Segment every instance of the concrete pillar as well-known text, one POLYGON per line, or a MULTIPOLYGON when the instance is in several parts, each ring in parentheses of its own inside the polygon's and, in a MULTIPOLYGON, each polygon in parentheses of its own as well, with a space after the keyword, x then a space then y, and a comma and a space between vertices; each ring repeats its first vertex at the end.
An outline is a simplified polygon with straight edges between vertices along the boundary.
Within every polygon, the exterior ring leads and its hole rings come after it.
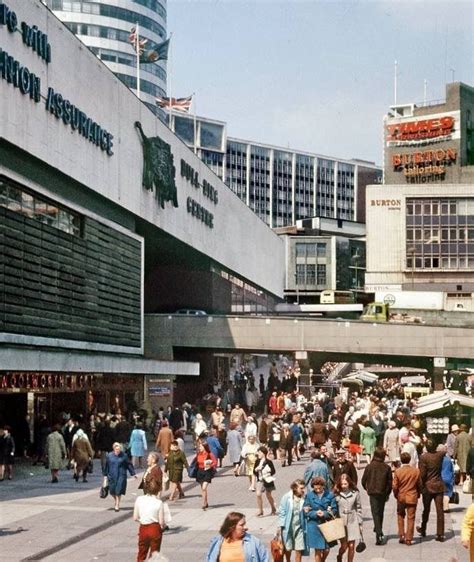
POLYGON ((442 357, 434 357, 433 360, 431 371, 432 386, 434 391, 440 391, 444 390, 444 382, 443 378, 446 365, 446 359, 442 357))

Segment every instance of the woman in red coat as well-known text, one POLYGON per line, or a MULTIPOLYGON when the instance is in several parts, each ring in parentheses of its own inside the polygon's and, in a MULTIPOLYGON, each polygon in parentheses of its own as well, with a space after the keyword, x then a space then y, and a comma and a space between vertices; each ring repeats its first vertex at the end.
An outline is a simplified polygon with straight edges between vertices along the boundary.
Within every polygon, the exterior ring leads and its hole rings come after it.
POLYGON ((208 486, 212 481, 212 479, 215 474, 217 466, 217 459, 211 452, 208 444, 204 441, 200 441, 198 444, 197 454, 195 460, 196 460, 197 470, 196 481, 200 484, 203 503, 202 508, 205 511, 208 507, 208 499, 207 490, 208 486))

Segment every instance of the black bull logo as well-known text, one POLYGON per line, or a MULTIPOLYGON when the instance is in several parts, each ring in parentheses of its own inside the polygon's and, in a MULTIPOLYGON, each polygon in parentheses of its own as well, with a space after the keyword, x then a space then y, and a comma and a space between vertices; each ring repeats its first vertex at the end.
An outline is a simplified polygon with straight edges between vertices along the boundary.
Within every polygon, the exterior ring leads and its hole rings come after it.
POLYGON ((174 160, 170 145, 166 143, 158 137, 146 137, 144 133, 140 122, 136 121, 135 126, 139 132, 142 141, 143 149, 143 159, 144 159, 142 184, 147 190, 155 191, 155 195, 161 207, 164 208, 167 201, 171 201, 174 207, 178 207, 177 192, 175 181, 175 171, 174 160))

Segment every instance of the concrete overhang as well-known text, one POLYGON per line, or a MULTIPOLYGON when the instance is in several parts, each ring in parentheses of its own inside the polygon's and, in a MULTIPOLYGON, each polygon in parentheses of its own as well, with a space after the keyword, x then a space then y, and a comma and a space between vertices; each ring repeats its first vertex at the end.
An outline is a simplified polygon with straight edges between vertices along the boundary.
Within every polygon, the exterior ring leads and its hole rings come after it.
POLYGON ((29 371, 52 372, 90 373, 151 375, 184 376, 199 376, 199 363, 195 362, 158 360, 132 356, 112 354, 102 354, 68 351, 59 351, 40 349, 27 349, 20 347, 0 347, 0 370, 5 371, 29 371))

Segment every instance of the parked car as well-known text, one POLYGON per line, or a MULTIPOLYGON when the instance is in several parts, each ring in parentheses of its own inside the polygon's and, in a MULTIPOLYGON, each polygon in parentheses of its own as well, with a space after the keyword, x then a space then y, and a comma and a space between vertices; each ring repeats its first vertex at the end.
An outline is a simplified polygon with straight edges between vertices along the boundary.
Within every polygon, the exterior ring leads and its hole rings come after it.
POLYGON ((196 309, 178 309, 175 313, 175 314, 193 316, 207 316, 207 314, 205 311, 196 309))

